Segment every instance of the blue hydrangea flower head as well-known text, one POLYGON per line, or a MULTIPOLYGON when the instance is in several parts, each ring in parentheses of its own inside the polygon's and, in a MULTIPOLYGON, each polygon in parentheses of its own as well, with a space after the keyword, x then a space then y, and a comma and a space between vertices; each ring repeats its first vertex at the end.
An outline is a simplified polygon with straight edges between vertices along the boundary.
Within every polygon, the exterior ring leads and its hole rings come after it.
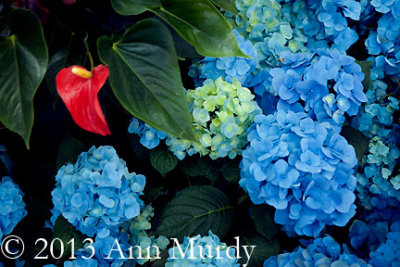
POLYGON ((227 250, 227 244, 220 242, 219 238, 210 231, 209 230, 209 235, 202 237, 198 235, 194 237, 185 237, 183 243, 179 245, 184 250, 189 246, 188 252, 183 255, 179 252, 179 247, 177 246, 169 249, 169 256, 165 265, 167 267, 184 267, 189 266, 198 267, 202 266, 217 267, 223 266, 228 267, 232 266, 239 267, 238 259, 235 256, 235 249, 227 250), (192 241, 193 255, 190 254, 190 243, 192 241), (220 257, 217 257, 217 250, 219 250, 220 257))
POLYGON ((54 208, 53 221, 60 214, 66 218, 70 223, 83 233, 91 237, 101 232, 105 236, 113 230, 115 231, 122 222, 132 219, 138 215, 143 204, 139 197, 143 192, 146 180, 144 176, 133 172, 129 172, 124 161, 119 158, 113 147, 109 146, 102 146, 98 148, 93 146, 89 151, 81 154, 75 164, 67 164, 60 168, 56 176, 56 186, 52 193, 54 208))
POLYGON ((27 212, 25 208, 25 204, 23 200, 23 193, 17 184, 16 185, 10 177, 5 176, 1 179, 0 184, 0 207, 1 205, 0 214, 0 242, 2 239, 2 237, 10 234, 18 223, 26 216, 27 212))
POLYGON ((249 144, 242 154, 240 185, 248 192, 254 204, 267 204, 276 208, 275 221, 280 224, 284 225, 284 229, 290 234, 296 234, 316 237, 326 225, 345 226, 355 213, 355 195, 356 179, 353 175, 353 168, 357 162, 354 148, 337 132, 337 128, 314 120, 303 112, 294 112, 290 110, 281 110, 278 106, 278 111, 270 115, 256 115, 253 125, 249 128, 248 135, 249 144))

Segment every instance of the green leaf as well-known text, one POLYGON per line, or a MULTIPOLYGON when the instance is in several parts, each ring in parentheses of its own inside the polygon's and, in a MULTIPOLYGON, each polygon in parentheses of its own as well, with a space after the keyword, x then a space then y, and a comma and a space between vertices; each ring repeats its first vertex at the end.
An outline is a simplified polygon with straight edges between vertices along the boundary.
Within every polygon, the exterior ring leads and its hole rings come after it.
POLYGON ((200 55, 212 57, 223 57, 232 56, 249 57, 240 50, 240 49, 236 38, 230 25, 224 17, 213 4, 206 0, 161 0, 161 7, 157 8, 150 8, 150 10, 160 17, 173 27, 188 43, 193 44, 200 55))
POLYGON ((256 229, 258 233, 259 233, 269 240, 272 240, 276 235, 279 232, 280 228, 279 226, 275 224, 274 219, 274 211, 271 207, 264 205, 252 205, 250 208, 250 216, 252 219, 254 223, 256 229))
POLYGON ((71 135, 67 134, 63 141, 60 144, 58 151, 56 167, 58 169, 62 166, 67 163, 72 163, 76 161, 80 153, 85 152, 86 148, 85 144, 74 138, 71 135))
POLYGON ((344 126, 342 129, 341 134, 344 138, 345 137, 349 144, 353 146, 355 149, 356 154, 359 164, 362 165, 362 159, 364 155, 368 152, 369 142, 367 138, 359 131, 358 130, 348 126, 344 126))
POLYGON ((191 117, 182 82, 176 53, 170 32, 162 22, 154 19, 146 19, 137 23, 126 31, 120 40, 114 43, 109 37, 100 37, 98 41, 98 50, 101 60, 110 67, 110 84, 117 98, 123 107, 133 115, 155 128, 172 135, 186 139, 194 140, 191 117))
POLYGON ((237 183, 240 179, 240 169, 238 166, 238 165, 231 163, 227 163, 223 165, 221 169, 222 176, 230 183, 237 183))
POLYGON ((162 176, 164 176, 175 168, 178 162, 178 160, 172 153, 167 150, 165 150, 158 148, 159 149, 152 150, 150 153, 150 160, 151 164, 156 170, 160 172, 162 176))
MULTIPOLYGON (((57 219, 53 229, 52 240, 59 238, 62 242, 64 246, 64 252, 62 257, 70 257, 71 253, 72 245, 67 243, 72 239, 74 239, 73 244, 74 242, 74 249, 75 251, 83 247, 83 241, 86 237, 82 234, 71 224, 61 215, 57 219)), ((55 248, 61 252, 61 247, 60 242, 54 242, 55 248)))
POLYGON ((168 237, 174 237, 182 240, 184 236, 193 236, 198 234, 207 235, 209 230, 220 237, 223 237, 230 229, 233 217, 233 209, 227 196, 219 190, 210 186, 194 186, 185 189, 178 193, 167 205, 163 211, 160 222, 155 232, 156 235, 164 235, 168 237))
POLYGON ((140 14, 144 12, 149 8, 156 8, 160 6, 160 0, 112 0, 111 2, 112 6, 116 12, 122 15, 136 15, 140 14))
MULTIPOLYGON (((250 259, 247 266, 263 266, 264 261, 271 256, 277 255, 279 253, 280 245, 277 241, 269 242, 268 240, 261 236, 253 234, 249 234, 247 235, 241 236, 242 245, 252 246, 256 246, 250 259)), ((246 263, 246 257, 242 257, 239 261, 239 263, 244 264, 246 263)), ((246 255, 243 250, 240 255, 246 255)))
POLYGON ((212 2, 217 6, 233 14, 238 15, 238 12, 235 4, 235 0, 209 0, 212 2))
POLYGON ((366 91, 369 89, 371 82, 371 68, 372 62, 370 61, 356 61, 361 67, 362 71, 365 75, 365 79, 363 81, 364 91, 366 91))
POLYGON ((29 141, 34 120, 33 98, 46 72, 48 57, 47 49, 41 25, 39 19, 30 11, 18 9, 11 13, 8 18, 8 22, 12 35, 4 39, 0 39, 0 121, 10 130, 18 134, 23 138, 27 148, 29 149, 29 141))

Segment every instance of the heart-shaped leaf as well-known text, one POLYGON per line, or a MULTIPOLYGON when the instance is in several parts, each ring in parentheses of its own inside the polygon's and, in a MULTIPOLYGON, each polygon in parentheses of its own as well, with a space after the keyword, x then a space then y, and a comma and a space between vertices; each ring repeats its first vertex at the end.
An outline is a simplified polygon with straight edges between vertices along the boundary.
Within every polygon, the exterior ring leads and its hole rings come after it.
POLYGON ((152 166, 163 176, 164 176, 175 168, 178 162, 178 160, 172 153, 167 150, 163 150, 163 149, 158 148, 156 149, 151 151, 150 154, 150 161, 152 166))
POLYGON ((24 140, 27 147, 29 148, 29 141, 34 120, 33 99, 37 89, 43 78, 47 68, 48 54, 42 28, 39 19, 31 12, 26 10, 18 9, 9 14, 8 23, 12 35, 0 41, 0 121, 9 129, 14 132, 19 134, 24 140))
POLYGON ((64 102, 72 117, 76 124, 85 130, 105 136, 111 134, 100 106, 98 98, 98 93, 108 77, 109 73, 108 66, 100 65, 94 68, 92 72, 88 72, 85 68, 78 66, 70 66, 72 67, 62 69, 58 74, 56 78, 57 89, 60 96, 64 102))
POLYGON ((123 107, 133 115, 155 128, 171 135, 193 140, 193 135, 191 117, 182 82, 176 53, 170 32, 162 22, 154 19, 147 19, 139 22, 127 30, 119 41, 113 43, 109 37, 100 37, 98 41, 98 50, 101 60, 110 67, 110 84, 117 98, 123 107))

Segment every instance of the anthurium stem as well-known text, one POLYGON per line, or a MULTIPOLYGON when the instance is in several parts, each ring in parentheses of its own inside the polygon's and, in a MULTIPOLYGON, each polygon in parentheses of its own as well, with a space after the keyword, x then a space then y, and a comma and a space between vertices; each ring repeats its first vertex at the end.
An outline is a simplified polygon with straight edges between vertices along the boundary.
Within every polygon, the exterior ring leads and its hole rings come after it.
POLYGON ((92 55, 90 51, 88 51, 88 55, 90 63, 90 71, 92 72, 94 68, 94 63, 92 55))

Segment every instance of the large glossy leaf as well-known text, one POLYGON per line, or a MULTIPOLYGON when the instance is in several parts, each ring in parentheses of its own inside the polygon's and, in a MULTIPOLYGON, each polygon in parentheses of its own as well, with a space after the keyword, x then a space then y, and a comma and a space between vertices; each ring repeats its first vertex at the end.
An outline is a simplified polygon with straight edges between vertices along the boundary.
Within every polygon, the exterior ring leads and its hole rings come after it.
POLYGON ((167 205, 162 214, 161 221, 156 230, 156 235, 164 235, 168 237, 174 237, 182 240, 184 236, 193 236, 198 234, 207 235, 209 230, 220 237, 224 236, 230 228, 233 216, 233 209, 227 196, 219 190, 210 186, 193 186, 183 190, 167 205))
POLYGON ((29 148, 29 141, 33 124, 34 118, 33 99, 37 89, 45 74, 47 66, 48 56, 42 28, 39 20, 32 12, 24 10, 14 10, 8 18, 8 23, 12 35, 0 41, 0 120, 8 129, 19 134, 24 140, 27 147, 29 148))
MULTIPOLYGON (((152 1, 136 0, 113 0, 112 5, 117 12, 123 15, 135 15, 147 10, 151 11, 160 17, 173 27, 179 35, 183 37, 186 41, 195 47, 198 53, 204 56, 215 57, 237 56, 248 57, 240 49, 231 27, 224 17, 212 3, 208 0, 156 0, 152 1)), ((231 0, 221 0, 213 2, 217 5, 234 10, 234 5, 232 8, 231 0)))
POLYGON ((146 9, 154 7, 156 8, 160 6, 160 0, 112 0, 111 2, 112 6, 119 14, 124 15, 137 15, 146 11, 146 9))
POLYGON ((157 129, 175 136, 194 140, 191 119, 182 82, 176 53, 171 35, 166 26, 160 21, 153 19, 147 19, 139 22, 127 30, 119 41, 113 43, 109 37, 100 37, 98 41, 98 50, 101 60, 109 66, 111 87, 122 106, 134 116, 142 120, 157 129))

